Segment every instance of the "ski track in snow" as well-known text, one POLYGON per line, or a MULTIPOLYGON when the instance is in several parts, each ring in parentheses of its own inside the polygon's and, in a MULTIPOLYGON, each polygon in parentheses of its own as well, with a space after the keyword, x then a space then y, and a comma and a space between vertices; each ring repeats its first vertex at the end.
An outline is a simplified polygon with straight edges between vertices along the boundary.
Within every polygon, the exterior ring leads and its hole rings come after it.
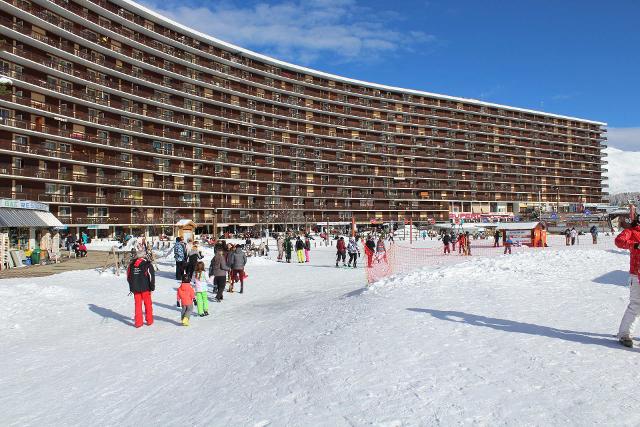
POLYGON ((226 293, 223 304, 210 303, 211 317, 193 319, 190 328, 180 327, 171 259, 162 263, 154 299, 155 325, 137 330, 132 327, 133 302, 124 279, 88 271, 69 272, 46 278, 0 280, 0 299, 6 304, 0 319, 2 374, 0 378, 0 425, 218 425, 222 426, 373 425, 585 425, 604 424, 637 425, 640 386, 635 368, 640 351, 622 349, 613 337, 627 302, 628 255, 624 251, 582 250, 546 251, 491 258, 473 258, 456 265, 442 265, 386 279, 366 289, 364 271, 332 267, 334 248, 312 249, 312 264, 283 264, 265 260, 250 260, 244 295, 226 293))

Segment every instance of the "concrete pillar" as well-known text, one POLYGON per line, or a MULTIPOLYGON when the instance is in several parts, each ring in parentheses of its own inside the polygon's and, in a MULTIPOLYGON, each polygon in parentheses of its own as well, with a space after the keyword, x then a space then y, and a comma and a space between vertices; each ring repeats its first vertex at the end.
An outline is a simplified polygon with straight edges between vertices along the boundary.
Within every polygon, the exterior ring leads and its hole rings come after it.
POLYGON ((29 228, 29 232, 28 249, 35 249, 37 246, 36 233, 36 229, 34 228, 29 228))

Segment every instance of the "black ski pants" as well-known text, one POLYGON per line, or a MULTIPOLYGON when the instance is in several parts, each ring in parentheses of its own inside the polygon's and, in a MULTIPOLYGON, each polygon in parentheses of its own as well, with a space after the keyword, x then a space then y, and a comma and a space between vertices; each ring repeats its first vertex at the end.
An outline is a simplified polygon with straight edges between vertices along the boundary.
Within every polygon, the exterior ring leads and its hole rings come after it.
POLYGON ((350 266, 353 264, 354 269, 357 265, 357 260, 358 254, 356 253, 349 253, 349 258, 348 265, 350 266))

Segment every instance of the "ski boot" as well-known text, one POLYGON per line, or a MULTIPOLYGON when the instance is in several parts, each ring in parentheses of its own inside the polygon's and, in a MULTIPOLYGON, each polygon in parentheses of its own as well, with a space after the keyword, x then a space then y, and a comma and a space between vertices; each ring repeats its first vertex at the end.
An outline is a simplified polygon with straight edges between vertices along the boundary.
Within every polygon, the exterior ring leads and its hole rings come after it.
POLYGON ((182 320, 183 327, 184 326, 189 326, 189 319, 188 317, 184 317, 182 320))
POLYGON ((623 338, 619 338, 619 342, 624 346, 629 348, 633 348, 633 341, 631 338, 627 337, 621 337, 623 338))
POLYGON ((209 314, 209 312, 208 311, 204 311, 204 316, 208 316, 209 314))

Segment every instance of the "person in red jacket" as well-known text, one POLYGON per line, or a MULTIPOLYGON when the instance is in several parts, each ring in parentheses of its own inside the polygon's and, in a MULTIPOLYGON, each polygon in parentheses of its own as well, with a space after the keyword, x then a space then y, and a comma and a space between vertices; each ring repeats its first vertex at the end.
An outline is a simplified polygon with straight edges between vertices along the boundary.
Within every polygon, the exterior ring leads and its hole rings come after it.
POLYGON ((346 266, 346 245, 343 237, 340 237, 338 241, 336 246, 337 250, 336 267, 339 267, 339 261, 342 260, 343 266, 347 267, 346 266))
POLYGON ((630 250, 630 277, 629 281, 630 287, 630 300, 621 322, 618 334, 618 338, 621 344, 627 347, 633 347, 632 335, 640 313, 640 285, 638 276, 640 261, 640 227, 637 219, 631 223, 629 228, 626 229, 616 237, 615 243, 618 248, 630 250))
POLYGON ((134 295, 135 309, 134 325, 137 329, 143 325, 142 314, 142 304, 144 301, 146 322, 148 326, 153 325, 153 314, 151 294, 155 289, 155 273, 152 264, 145 258, 146 254, 145 251, 138 251, 136 255, 136 259, 132 260, 127 269, 127 279, 130 291, 134 295))
POLYGON ((190 316, 193 310, 193 304, 195 297, 195 293, 193 288, 191 285, 189 277, 185 274, 183 277, 181 285, 177 288, 177 306, 182 308, 181 313, 181 321, 184 326, 189 326, 190 316))

